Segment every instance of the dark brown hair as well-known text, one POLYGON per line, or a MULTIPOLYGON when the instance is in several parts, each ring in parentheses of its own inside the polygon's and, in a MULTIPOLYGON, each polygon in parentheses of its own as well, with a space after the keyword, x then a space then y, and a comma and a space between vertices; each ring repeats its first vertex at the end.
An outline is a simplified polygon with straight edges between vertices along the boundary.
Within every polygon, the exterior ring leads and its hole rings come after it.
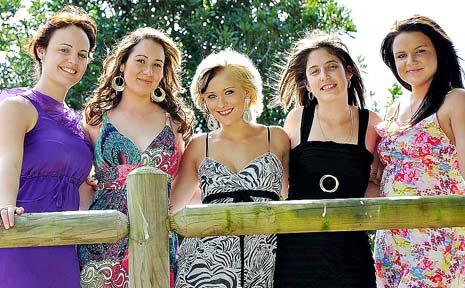
POLYGON ((462 75, 463 71, 461 69, 456 51, 453 44, 443 29, 434 21, 426 16, 415 15, 414 16, 397 22, 389 33, 385 37, 382 42, 380 51, 383 61, 390 69, 396 78, 403 87, 411 91, 412 87, 409 84, 402 80, 397 71, 393 51, 393 43, 395 39, 400 33, 409 32, 420 32, 427 36, 431 41, 436 51, 437 59, 437 70, 422 102, 410 121, 410 124, 413 125, 436 112, 442 104, 448 92, 454 88, 463 88, 462 75))
POLYGON ((184 106, 183 99, 179 95, 183 90, 179 74, 181 66, 181 54, 172 39, 160 31, 149 27, 140 28, 130 33, 115 45, 112 52, 103 62, 103 73, 99 79, 99 85, 94 92, 93 96, 87 104, 85 110, 86 121, 90 125, 95 126, 100 124, 105 113, 118 105, 121 100, 122 92, 116 92, 111 86, 112 79, 119 75, 121 65, 126 63, 134 47, 144 39, 150 39, 164 47, 165 59, 163 70, 163 76, 159 85, 166 93, 166 100, 157 104, 171 115, 172 119, 180 124, 178 132, 182 134, 185 141, 188 141, 192 135, 192 125, 193 115, 192 111, 184 106))
POLYGON ((38 30, 30 41, 28 47, 29 53, 36 63, 36 77, 38 78, 41 73, 41 61, 37 53, 37 48, 47 48, 50 40, 54 32, 59 29, 65 28, 69 26, 75 26, 81 28, 85 33, 89 40, 90 46, 89 57, 95 48, 97 28, 95 22, 86 12, 86 11, 79 7, 71 5, 67 5, 58 12, 52 15, 44 24, 40 26, 38 30))
POLYGON ((364 94, 365 90, 359 70, 355 62, 351 57, 345 44, 337 37, 326 34, 320 31, 314 31, 302 39, 295 43, 293 48, 289 54, 283 69, 278 86, 278 97, 276 102, 280 103, 286 111, 293 104, 303 106, 310 104, 316 105, 317 101, 315 97, 310 100, 306 86, 306 66, 308 58, 311 52, 321 48, 325 49, 331 54, 339 58, 345 70, 352 72, 351 84, 348 88, 348 101, 349 105, 356 105, 363 109, 365 105, 364 94))

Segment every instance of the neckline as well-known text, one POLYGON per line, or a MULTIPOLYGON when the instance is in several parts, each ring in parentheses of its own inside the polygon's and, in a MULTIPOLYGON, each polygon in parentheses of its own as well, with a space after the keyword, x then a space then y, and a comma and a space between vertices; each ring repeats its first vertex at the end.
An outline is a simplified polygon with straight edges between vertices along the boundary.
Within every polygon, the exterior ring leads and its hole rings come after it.
POLYGON ((47 110, 52 109, 57 111, 60 110, 65 110, 66 108, 64 104, 65 103, 60 102, 57 100, 37 90, 33 89, 30 89, 31 93, 30 93, 32 100, 34 100, 43 108, 41 109, 47 110))
MULTIPOLYGON (((144 150, 142 150, 137 146, 133 140, 125 135, 119 131, 117 127, 112 124, 106 114, 104 114, 106 118, 106 122, 105 123, 106 125, 110 125, 113 129, 125 139, 131 143, 138 152, 140 156, 141 155, 144 154, 153 144, 158 138, 158 137, 162 135, 165 130, 165 129, 169 128, 169 126, 165 124, 165 126, 159 132, 155 134, 154 138, 152 138, 152 140, 144 150)), ((168 130, 171 131, 171 129, 168 130)))
POLYGON ((246 165, 237 171, 235 171, 232 169, 227 165, 209 156, 207 156, 204 158, 199 166, 199 169, 203 166, 206 161, 209 160, 222 166, 226 168, 230 173, 234 175, 238 175, 240 174, 249 167, 255 162, 262 158, 267 157, 265 156, 269 155, 275 158, 280 165, 281 170, 283 169, 282 164, 278 157, 272 152, 271 151, 267 151, 267 152, 261 154, 252 159, 252 160, 248 161, 246 165))
MULTIPOLYGON (((431 119, 434 123, 434 120, 436 120, 438 124, 439 122, 437 115, 437 111, 413 125, 405 126, 401 126, 403 125, 399 124, 396 118, 392 118, 388 119, 385 121, 380 122, 377 126, 381 125, 383 122, 387 122, 388 124, 386 128, 384 130, 390 135, 395 135, 399 134, 400 135, 413 128, 424 125, 424 122, 426 122, 431 119), (393 130, 389 129, 392 125, 393 122, 397 125, 397 129, 393 129, 393 130)), ((445 134, 442 128, 441 128, 439 124, 436 125, 441 129, 441 131, 445 134)))

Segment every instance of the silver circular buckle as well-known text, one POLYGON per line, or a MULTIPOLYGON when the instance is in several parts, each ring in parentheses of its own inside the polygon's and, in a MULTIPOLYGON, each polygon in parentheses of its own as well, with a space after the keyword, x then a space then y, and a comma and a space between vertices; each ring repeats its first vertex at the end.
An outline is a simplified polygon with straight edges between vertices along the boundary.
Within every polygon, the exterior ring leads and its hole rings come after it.
POLYGON ((320 189, 324 192, 329 193, 333 193, 337 190, 339 186, 339 182, 337 178, 335 176, 328 174, 321 176, 319 183, 320 189), (323 183, 326 178, 330 178, 334 180, 335 182, 335 184, 333 188, 332 189, 328 189, 324 187, 324 183, 323 183))

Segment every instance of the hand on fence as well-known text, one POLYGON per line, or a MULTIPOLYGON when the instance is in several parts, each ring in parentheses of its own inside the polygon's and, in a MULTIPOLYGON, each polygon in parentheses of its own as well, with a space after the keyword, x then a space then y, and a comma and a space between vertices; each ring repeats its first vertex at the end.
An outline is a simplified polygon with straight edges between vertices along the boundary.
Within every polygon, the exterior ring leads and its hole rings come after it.
POLYGON ((20 215, 24 213, 24 208, 22 207, 17 207, 13 205, 0 205, 0 213, 1 219, 0 224, 6 229, 8 229, 14 226, 15 215, 20 215))

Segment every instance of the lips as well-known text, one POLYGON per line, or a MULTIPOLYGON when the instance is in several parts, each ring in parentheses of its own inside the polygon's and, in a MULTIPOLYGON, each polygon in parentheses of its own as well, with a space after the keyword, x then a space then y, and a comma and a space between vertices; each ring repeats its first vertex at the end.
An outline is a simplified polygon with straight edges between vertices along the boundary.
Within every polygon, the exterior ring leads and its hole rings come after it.
POLYGON ((146 84, 150 84, 154 81, 139 78, 137 78, 138 80, 146 84))
POLYGON ((335 84, 327 84, 323 85, 320 89, 320 90, 325 91, 335 88, 337 85, 335 84))
POLYGON ((218 114, 222 116, 226 116, 230 114, 231 114, 231 113, 233 110, 233 108, 228 109, 219 111, 217 111, 218 114))
POLYGON ((410 69, 405 72, 409 73, 415 73, 420 71, 424 69, 422 68, 418 68, 414 69, 410 69))
POLYGON ((60 69, 65 72, 69 74, 75 75, 77 72, 77 70, 70 68, 62 66, 59 66, 60 69))

